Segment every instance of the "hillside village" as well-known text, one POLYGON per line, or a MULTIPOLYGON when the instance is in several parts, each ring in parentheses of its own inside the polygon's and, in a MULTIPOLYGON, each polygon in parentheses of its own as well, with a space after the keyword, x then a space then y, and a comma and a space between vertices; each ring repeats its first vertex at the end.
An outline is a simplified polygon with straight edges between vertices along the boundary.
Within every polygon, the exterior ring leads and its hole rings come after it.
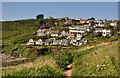
POLYGON ((119 13, 120 15, 120 2, 109 2, 105 1, 101 2, 91 1, 93 2, 69 1, 36 1, 38 0, 30 1, 13 1, 9 0, 9 2, 6 0, 1 3, 1 17, 2 17, 0 22, 2 27, 0 28, 1 32, 1 36, 0 41, 1 41, 0 48, 1 46, 0 55, 0 60, 1 64, 0 71, 1 72, 0 77, 3 78, 25 78, 30 77, 37 78, 50 78, 72 78, 76 77, 85 78, 120 78, 120 69, 119 64, 120 64, 119 60, 120 56, 120 18, 119 13))
POLYGON ((80 18, 76 19, 70 19, 69 17, 57 18, 50 17, 46 18, 47 21, 44 22, 45 19, 44 19, 43 20, 44 16, 42 16, 42 20, 39 14, 37 17, 36 17, 39 22, 39 24, 41 27, 40 29, 40 26, 36 32, 36 37, 38 37, 37 40, 33 39, 30 39, 27 43, 27 45, 59 45, 66 46, 71 45, 78 46, 83 45, 88 43, 88 41, 85 37, 84 39, 84 35, 89 35, 89 33, 90 33, 96 36, 97 34, 97 36, 110 37, 114 34, 112 30, 113 30, 112 28, 117 25, 117 20, 97 20, 94 18, 93 17, 89 19, 84 19, 80 18), (61 25, 64 25, 61 27, 59 26, 61 25), (61 22, 59 21, 63 21, 61 22), (58 24, 60 23, 60 25, 58 24))
POLYGON ((24 75, 29 76, 29 75, 38 76, 38 75, 42 76, 41 73, 46 76, 55 76, 60 74, 60 76, 101 76, 105 75, 106 76, 110 75, 111 76, 115 76, 117 75, 118 55, 118 36, 120 32, 120 21, 118 20, 98 20, 92 17, 93 18, 83 19, 84 18, 73 19, 68 17, 58 18, 48 17, 50 18, 43 18, 44 16, 39 15, 34 19, 22 20, 3 22, 2 33, 3 31, 3 43, 1 47, 3 48, 1 56, 4 56, 0 58, 0 59, 3 64, 3 76, 10 76, 15 75, 15 77, 18 72, 18 76, 23 75, 24 71, 26 71, 24 75), (53 73, 56 72, 59 71, 58 73, 53 73), (11 69, 13 70, 8 70, 11 69), (18 71, 13 71, 16 70, 18 71))

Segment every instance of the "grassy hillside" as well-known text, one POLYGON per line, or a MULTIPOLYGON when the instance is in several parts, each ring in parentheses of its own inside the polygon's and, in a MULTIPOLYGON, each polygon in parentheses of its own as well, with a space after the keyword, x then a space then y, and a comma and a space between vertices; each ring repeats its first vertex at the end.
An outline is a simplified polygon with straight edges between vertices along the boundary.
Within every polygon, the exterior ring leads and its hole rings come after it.
POLYGON ((117 34, 114 38, 114 36, 111 38, 106 38, 100 37, 102 38, 96 37, 93 38, 93 37, 89 35, 86 35, 85 38, 89 40, 89 43, 85 45, 76 47, 77 46, 70 46, 66 47, 58 46, 26 46, 26 44, 30 38, 34 38, 36 36, 36 32, 38 27, 38 23, 37 20, 31 19, 27 19, 29 20, 23 20, 4 22, 2 24, 2 52, 4 52, 6 54, 11 55, 16 57, 20 54, 24 57, 28 58, 32 58, 36 57, 36 59, 31 62, 27 62, 20 64, 12 66, 7 66, 2 68, 3 75, 6 76, 10 75, 11 76, 17 76, 21 75, 28 76, 32 75, 33 76, 64 76, 64 72, 63 74, 64 69, 67 69, 67 65, 72 64, 73 76, 115 76, 119 74, 117 74, 118 60, 118 44, 116 43, 108 44, 104 45, 100 45, 102 41, 103 43, 107 43, 107 41, 114 41, 118 40, 117 34), (46 48, 44 47, 48 48, 51 53, 45 54, 47 55, 36 56, 36 54, 34 54, 42 48, 46 48), (95 45, 99 45, 98 47, 95 45))
POLYGON ((3 43, 6 44, 12 44, 26 42, 29 38, 33 37, 36 32, 38 26, 37 22, 33 19, 29 19, 31 20, 27 20, 13 21, 3 22, 2 25, 2 35, 3 43))
MULTIPOLYGON (((118 70, 118 44, 116 41, 115 43, 94 47, 90 49, 88 49, 81 51, 80 50, 76 51, 66 51, 62 52, 58 51, 59 52, 54 52, 51 54, 38 57, 37 59, 32 62, 29 62, 24 64, 20 64, 15 66, 8 66, 3 68, 3 75, 6 76, 10 75, 11 76, 15 75, 16 76, 23 75, 23 76, 32 74, 34 77, 34 75, 41 76, 46 76, 45 73, 47 72, 48 75, 53 74, 59 76, 64 76, 63 71, 63 69, 66 69, 66 66, 70 64, 74 65, 72 67, 73 73, 72 71, 72 76, 117 76, 118 70), (43 71, 43 68, 45 68, 45 71, 43 71), (31 70, 35 72, 34 73, 32 72, 31 71, 31 70), (58 72, 60 73, 57 73, 58 72)), ((78 48, 81 49, 83 48, 78 48)))
POLYGON ((45 55, 47 56, 42 56, 37 58, 37 59, 32 62, 21 64, 14 66, 8 66, 3 68, 2 70, 3 76, 10 76, 8 75, 13 76, 13 75, 18 76, 31 76, 29 75, 36 76, 50 76, 52 73, 52 77, 53 75, 57 76, 55 75, 59 76, 59 75, 63 76, 64 75, 61 68, 56 64, 56 60, 54 60, 51 56, 45 55), (44 68, 46 69, 43 69, 44 68))
POLYGON ((113 44, 104 46, 97 47, 83 51, 79 52, 77 52, 74 58, 73 63, 73 76, 117 76, 118 74, 117 75, 118 61, 118 44, 116 43, 113 44))
POLYGON ((3 52, 9 55, 13 55, 17 56, 17 55, 21 54, 25 55, 22 57, 26 56, 24 57, 28 56, 27 53, 28 55, 30 50, 31 52, 33 49, 34 48, 30 49, 32 48, 28 48, 25 46, 29 39, 34 37, 36 34, 36 33, 38 26, 38 22, 36 20, 32 19, 27 19, 29 20, 25 20, 11 21, 3 22, 2 25, 2 49, 3 47, 2 52, 3 52), (21 45, 22 44, 24 45, 21 45))

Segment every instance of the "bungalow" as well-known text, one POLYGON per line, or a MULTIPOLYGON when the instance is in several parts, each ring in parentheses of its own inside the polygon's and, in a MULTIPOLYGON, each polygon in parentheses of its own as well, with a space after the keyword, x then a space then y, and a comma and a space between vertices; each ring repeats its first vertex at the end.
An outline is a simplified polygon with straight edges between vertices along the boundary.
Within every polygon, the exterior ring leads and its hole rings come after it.
POLYGON ((71 39, 70 44, 75 45, 76 45, 77 40, 75 39, 71 39))
POLYGON ((85 31, 83 30, 69 30, 69 32, 74 33, 85 33, 85 31))
POLYGON ((53 43, 53 45, 58 45, 59 43, 59 41, 58 40, 54 40, 53 43))
POLYGON ((116 26, 118 24, 115 22, 109 24, 112 26, 116 26))
POLYGON ((71 44, 75 46, 79 46, 83 44, 85 42, 81 39, 82 40, 72 39, 70 43, 71 44))
POLYGON ((68 40, 67 39, 63 39, 61 43, 61 45, 66 46, 68 46, 68 40))
POLYGON ((85 33, 84 29, 85 31, 85 29, 79 26, 75 26, 75 28, 68 31, 71 33, 85 33))
POLYGON ((69 39, 74 38, 76 36, 72 33, 66 33, 66 38, 69 39))
POLYGON ((96 34, 101 33, 102 36, 111 36, 111 30, 104 29, 100 28, 96 29, 93 31, 93 34, 96 34))
POLYGON ((104 27, 106 25, 103 23, 96 23, 94 27, 104 27))
POLYGON ((66 36, 66 32, 64 31, 62 31, 61 36, 66 36))
POLYGON ((37 34, 37 36, 44 36, 45 34, 45 30, 41 29, 38 29, 37 34))
POLYGON ((75 30, 75 27, 70 27, 72 26, 68 27, 70 31, 71 30, 75 30))
POLYGON ((81 40, 82 36, 81 34, 76 34, 75 40, 76 39, 77 40, 81 40))
POLYGON ((52 37, 58 37, 60 35, 59 31, 55 30, 54 30, 50 31, 51 38, 52 37))
POLYGON ((102 36, 111 36, 111 30, 109 30, 103 29, 102 34, 102 36))
POLYGON ((76 34, 76 37, 78 37, 82 38, 82 35, 80 34, 76 34))
POLYGON ((44 43, 44 45, 53 45, 53 39, 46 39, 44 43))
POLYGON ((83 38, 82 40, 81 40, 83 44, 87 44, 88 41, 87 40, 83 38))
POLYGON ((101 34, 103 29, 101 28, 95 28, 95 31, 94 29, 93 34, 96 34, 100 32, 101 34))
POLYGON ((35 45, 35 40, 32 39, 31 38, 27 44, 28 45, 35 45))
POLYGON ((81 40, 80 39, 78 46, 79 44, 79 46, 83 44, 81 40))
POLYGON ((70 28, 72 29, 68 28, 71 29, 69 31, 69 32, 74 33, 82 33, 89 32, 91 30, 89 28, 91 27, 88 25, 84 25, 80 26, 82 25, 78 25, 73 28, 70 28))
POLYGON ((43 43, 42 39, 38 39, 40 40, 36 41, 36 45, 43 45, 43 43))

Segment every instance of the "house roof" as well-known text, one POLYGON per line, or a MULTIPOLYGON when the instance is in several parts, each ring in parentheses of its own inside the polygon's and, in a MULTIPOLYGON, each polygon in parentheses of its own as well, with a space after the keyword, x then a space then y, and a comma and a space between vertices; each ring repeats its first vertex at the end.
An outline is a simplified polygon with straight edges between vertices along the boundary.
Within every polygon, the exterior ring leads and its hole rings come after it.
POLYGON ((34 39, 30 39, 29 42, 34 42, 35 40, 34 39))
POLYGON ((87 20, 80 18, 80 22, 87 22, 87 20))
POLYGON ((95 30, 103 30, 103 28, 95 28, 95 30))
POLYGON ((58 34, 60 32, 57 30, 51 30, 50 33, 53 34, 58 34))
POLYGON ((53 42, 53 40, 51 39, 47 39, 46 38, 45 43, 53 42))
POLYGON ((38 29, 37 32, 44 32, 44 29, 38 29))

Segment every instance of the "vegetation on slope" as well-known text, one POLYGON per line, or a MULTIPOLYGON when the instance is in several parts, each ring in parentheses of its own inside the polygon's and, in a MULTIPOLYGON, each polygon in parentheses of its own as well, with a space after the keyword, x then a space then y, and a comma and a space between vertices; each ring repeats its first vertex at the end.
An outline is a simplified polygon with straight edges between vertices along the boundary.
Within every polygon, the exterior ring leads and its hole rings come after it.
MULTIPOLYGON (((117 44, 113 44, 111 45, 107 45, 90 49, 88 50, 83 51, 77 50, 86 47, 86 45, 82 46, 78 47, 73 46, 69 46, 70 48, 71 49, 63 50, 59 49, 58 51, 56 50, 49 54, 48 55, 38 57, 36 60, 28 63, 16 65, 14 66, 8 66, 4 68, 3 69, 4 75, 12 75, 12 74, 16 76, 21 75, 29 75, 31 72, 31 70, 35 72, 36 73, 31 73, 34 75, 40 75, 45 76, 46 72, 48 72, 47 75, 53 76, 54 75, 61 76, 59 75, 63 76, 62 72, 61 72, 61 68, 66 69, 67 69, 67 65, 73 63, 73 76, 109 76, 107 75, 113 76, 117 75, 117 71, 118 53, 117 55, 118 49, 117 44), (44 73, 43 68, 47 69, 44 73), (56 69, 60 69, 60 70, 59 71, 56 69), (58 71, 59 72, 54 72, 54 71, 58 71), (53 57, 52 59, 49 57, 53 57), (47 63, 47 66, 43 66, 46 65, 47 63), (28 71, 24 70, 27 69, 28 71), (37 73, 40 72, 40 74, 37 73), (46 57, 47 56, 47 59, 46 57), (60 65, 60 68, 59 67, 60 65), (14 71, 15 70, 17 71, 14 71), (53 75, 50 75, 51 74, 53 75)), ((4 53, 17 57, 15 56, 19 56, 20 53, 22 56, 23 57, 27 57, 32 58, 37 56, 35 55, 40 49, 44 47, 49 48, 45 46, 41 47, 42 46, 26 46, 26 44, 30 38, 34 38, 35 37, 38 26, 38 24, 36 20, 32 19, 29 20, 23 20, 17 21, 3 22, 2 36, 3 42, 2 46, 3 50, 1 51, 6 52, 4 53)), ((91 35, 87 35, 84 37, 91 41, 87 45, 94 45, 90 43, 96 43, 101 42, 118 40, 117 34, 115 37, 110 38, 96 37, 92 37, 91 35)), ((48 47, 51 48, 55 48, 59 47, 61 48, 61 46, 56 46, 58 47, 52 46, 48 47)), ((59 29, 59 27, 54 27, 57 29, 59 29)))
POLYGON ((5 77, 10 76, 43 76, 52 77, 56 76, 59 77, 64 76, 64 73, 60 71, 59 70, 54 68, 47 65, 43 65, 42 67, 33 68, 35 67, 31 68, 25 68, 18 72, 16 72, 12 74, 9 74, 5 77))
POLYGON ((25 48, 27 47, 25 46, 29 39, 34 37, 35 33, 36 35, 37 27, 37 21, 36 21, 33 19, 28 19, 30 20, 25 20, 11 21, 3 22, 2 25, 2 52, 6 53, 5 54, 18 56, 18 54, 22 54, 26 56, 25 52, 26 53, 30 53, 28 52, 32 49, 29 48, 29 50, 25 48), (24 45, 21 45, 22 44, 24 45))
POLYGON ((73 63, 73 76, 118 76, 118 69, 117 71, 118 65, 118 46, 115 42, 115 44, 103 46, 97 47, 83 51, 79 52, 77 52, 74 58, 73 63))
POLYGON ((35 71, 31 74, 34 74, 31 76, 39 76, 37 75, 41 76, 39 75, 43 76, 43 73, 45 77, 47 75, 53 74, 52 75, 52 77, 54 73, 55 76, 61 76, 59 75, 63 76, 64 75, 61 68, 56 64, 56 60, 54 60, 51 56, 47 55, 39 57, 38 58, 31 62, 26 63, 22 64, 19 64, 14 66, 10 66, 4 67, 2 68, 2 72, 3 76, 14 76, 12 75, 19 76, 23 76, 21 75, 26 76, 30 76, 28 75, 33 71, 35 71), (42 69, 45 68, 45 71, 42 69), (32 71, 31 70, 32 67, 32 71), (28 73, 27 71, 28 69, 28 73), (23 70, 23 74, 22 72, 23 70), (47 73, 45 72, 49 72, 47 73), (57 73, 58 72, 60 73, 57 73), (45 74, 46 73, 46 75, 45 74))

